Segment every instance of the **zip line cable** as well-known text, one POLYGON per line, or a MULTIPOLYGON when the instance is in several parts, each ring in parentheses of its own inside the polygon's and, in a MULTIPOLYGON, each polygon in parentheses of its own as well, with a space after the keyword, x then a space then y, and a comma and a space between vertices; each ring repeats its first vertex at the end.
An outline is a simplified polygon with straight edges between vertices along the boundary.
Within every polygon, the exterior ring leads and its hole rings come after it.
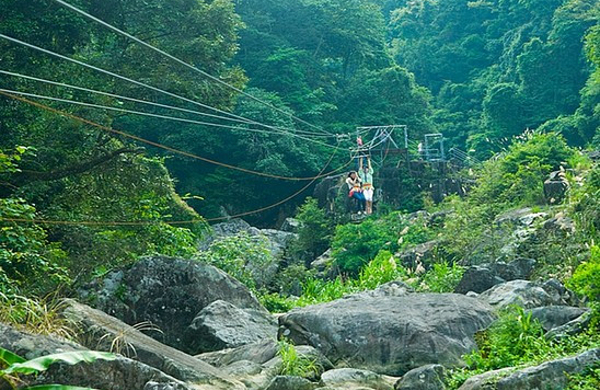
MULTIPOLYGON (((318 175, 306 185, 291 195, 273 204, 257 209, 230 216, 184 221, 76 221, 54 220, 16 218, 0 218, 0 221, 19 223, 34 223, 50 225, 77 226, 143 226, 154 225, 162 223, 174 226, 208 222, 217 222, 227 220, 233 218, 238 218, 263 212, 274 208, 284 204, 301 194, 311 186, 323 173, 329 167, 339 149, 339 145, 331 155, 329 159, 318 175)), ((336 173, 348 167, 354 160, 353 156, 349 161, 342 166, 330 172, 329 174, 336 173)))
POLYGON ((206 77, 251 99, 277 111, 299 122, 326 133, 329 135, 333 135, 325 130, 287 112, 244 91, 196 67, 138 38, 102 20, 62 0, 53 0, 56 2, 87 18, 92 20, 134 41, 188 68, 197 72, 206 77))
POLYGON ((131 83, 166 95, 198 106, 209 110, 241 120, 250 122, 256 125, 272 128, 273 126, 266 125, 252 120, 196 101, 139 81, 121 75, 69 57, 20 40, 0 33, 0 38, 4 39, 9 41, 29 48, 76 64, 96 71, 131 83))
MULTIPOLYGON (((161 108, 183 112, 191 114, 209 117, 217 119, 229 121, 246 124, 253 124, 252 120, 241 120, 187 109, 176 106, 168 105, 145 100, 142 100, 126 96, 96 90, 77 86, 65 83, 35 77, 18 73, 8 71, 0 69, 0 74, 34 81, 56 86, 82 91, 137 103, 145 104, 161 108)), ((281 131, 305 133, 300 130, 281 128, 283 127, 271 127, 274 129, 281 131)), ((310 135, 315 138, 319 137, 320 138, 328 137, 330 136, 306 132, 307 136, 310 135)), ((270 127, 269 125, 262 125, 266 127, 270 127)))
POLYGON ((261 129, 248 128, 197 121, 188 119, 149 113, 96 104, 76 101, 48 96, 24 92, 5 89, 0 88, 0 92, 12 94, 53 101, 94 108, 144 116, 158 118, 173 121, 208 126, 231 129, 235 130, 261 133, 265 133, 271 135, 287 135, 295 137, 327 147, 334 148, 331 145, 295 134, 291 133, 274 133, 261 129))
POLYGON ((192 153, 179 150, 153 141, 102 125, 87 119, 51 107, 28 99, 0 91, 0 95, 3 95, 15 100, 20 101, 45 110, 89 125, 110 133, 116 134, 139 142, 177 154, 226 168, 258 176, 281 180, 294 181, 305 181, 316 180, 330 175, 331 172, 321 174, 311 177, 290 177, 279 175, 260 172, 209 159, 192 153))

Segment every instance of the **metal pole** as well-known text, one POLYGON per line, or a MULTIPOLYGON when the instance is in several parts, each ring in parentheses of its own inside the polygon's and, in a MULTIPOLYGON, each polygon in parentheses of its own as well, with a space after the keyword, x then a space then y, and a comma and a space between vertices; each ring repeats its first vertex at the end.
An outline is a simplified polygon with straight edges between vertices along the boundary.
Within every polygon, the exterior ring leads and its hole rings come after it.
POLYGON ((441 155, 441 160, 444 161, 445 161, 445 151, 444 138, 442 137, 440 141, 441 155))

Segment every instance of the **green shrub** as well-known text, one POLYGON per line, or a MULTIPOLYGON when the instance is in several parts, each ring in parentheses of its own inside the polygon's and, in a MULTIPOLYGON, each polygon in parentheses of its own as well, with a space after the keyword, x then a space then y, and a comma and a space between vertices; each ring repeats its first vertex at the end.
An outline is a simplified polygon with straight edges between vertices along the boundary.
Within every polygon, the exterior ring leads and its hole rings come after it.
POLYGON ((296 217, 301 223, 298 233, 298 238, 292 246, 292 250, 296 256, 305 262, 310 262, 326 251, 329 247, 333 230, 332 222, 327 216, 324 210, 318 207, 318 203, 316 199, 308 197, 304 204, 299 207, 296 217))
POLYGON ((573 216, 582 231, 586 232, 589 238, 596 241, 600 240, 600 166, 595 166, 586 176, 585 181, 583 186, 577 185, 577 183, 571 187, 569 194, 571 199, 573 216))
POLYGON ((32 220, 37 217, 35 208, 19 198, 0 198, 0 268, 5 279, 11 283, 7 286, 3 286, 4 291, 21 287, 37 293, 44 293, 54 290, 57 285, 70 283, 66 267, 67 259, 66 254, 57 244, 49 243, 46 232, 40 225, 16 222, 2 221, 3 218, 32 220))
POLYGON ((313 379, 317 377, 323 369, 318 365, 316 359, 300 355, 293 344, 286 340, 282 340, 278 342, 278 355, 282 360, 282 364, 278 374, 281 375, 296 376, 313 379))
POLYGON ((596 364, 596 366, 586 369, 582 374, 569 376, 569 382, 567 390, 596 390, 600 389, 600 365, 596 364))
POLYGON ((381 285, 407 276, 406 270, 402 266, 398 265, 391 252, 384 250, 379 252, 375 258, 366 266, 361 269, 358 280, 355 283, 358 289, 363 290, 371 290, 376 288, 381 285))
POLYGON ((593 246, 591 249, 591 255, 589 260, 579 265, 572 277, 568 282, 568 286, 577 292, 587 297, 591 301, 600 301, 600 246, 593 246))
POLYGON ((302 285, 315 276, 314 270, 309 270, 302 264, 293 264, 278 272, 275 278, 269 287, 274 290, 279 292, 284 295, 293 295, 297 296, 302 294, 302 285))
MULTIPOLYGON (((510 342, 511 335, 513 335, 515 343, 514 349, 518 349, 516 344, 520 343, 522 349, 524 344, 518 334, 523 333, 527 335, 523 337, 530 346, 527 353, 521 353, 521 358, 511 355, 515 370, 536 364, 582 353, 600 347, 600 335, 594 331, 585 332, 577 335, 559 339, 553 342, 548 342, 541 336, 537 346, 531 339, 537 332, 514 332, 505 332, 503 338, 507 339, 497 349, 503 348, 506 357, 508 353, 506 345, 510 342)), ((465 380, 473 376, 490 370, 490 367, 506 366, 508 363, 497 365, 491 365, 489 359, 490 355, 484 355, 481 350, 465 357, 466 362, 470 363, 470 367, 450 370, 446 378, 447 390, 456 390, 463 384, 465 380), (474 356, 476 357, 473 363, 474 356)), ((588 386, 594 383, 594 374, 591 370, 570 378, 570 390, 588 390, 597 388, 588 386)), ((478 344, 491 343, 485 335, 479 336, 478 344)), ((506 320, 508 314, 504 313, 499 321, 506 320)), ((523 326, 512 324, 512 328, 523 328, 523 326)), ((498 357, 497 352, 493 355, 498 357)))
POLYGON ((258 298, 261 303, 269 312, 274 313, 283 313, 287 312, 296 307, 296 303, 294 299, 280 295, 279 293, 272 293, 268 292, 264 291, 259 291, 258 298))
POLYGON ((391 231, 381 224, 374 220, 369 219, 359 224, 348 224, 338 226, 332 244, 332 255, 341 271, 353 275, 358 275, 360 269, 377 255, 382 249, 395 250, 397 238, 395 232, 391 231))
POLYGON ((563 167, 569 167, 569 162, 576 154, 575 150, 569 147, 562 136, 552 133, 545 134, 530 132, 516 140, 498 160, 493 159, 485 163, 476 187, 471 195, 476 204, 495 203, 502 204, 506 207, 535 204, 543 202, 543 182, 548 174, 563 167))
POLYGON ((405 225, 404 229, 400 233, 400 237, 398 240, 398 250, 404 250, 412 246, 420 244, 432 240, 435 236, 435 231, 430 228, 427 224, 424 218, 420 217, 415 220, 405 225))
POLYGON ((455 263, 450 265, 446 262, 442 262, 440 263, 435 263, 431 269, 423 276, 421 284, 422 288, 428 291, 439 293, 448 293, 453 292, 464 274, 465 268, 455 263))
POLYGON ((502 313, 500 318, 490 328, 479 335, 478 345, 479 349, 464 358, 471 368, 489 370, 515 366, 522 363, 533 360, 537 357, 548 352, 550 346, 544 337, 544 331, 538 319, 532 319, 531 313, 518 306, 513 306, 502 313))
POLYGON ((600 246, 592 246, 591 251, 590 260, 579 265, 575 271, 571 279, 567 280, 567 286, 569 287, 578 293, 585 296, 589 299, 592 310, 592 323, 594 327, 600 324, 600 246))
POLYGON ((353 286, 343 281, 341 277, 339 277, 332 281, 313 278, 310 279, 305 282, 302 287, 303 293, 297 302, 298 306, 304 306, 318 303, 327 302, 342 298, 342 297, 355 291, 353 286))
POLYGON ((235 235, 218 239, 213 242, 207 251, 198 254, 198 258, 221 269, 244 284, 251 289, 256 289, 265 285, 264 274, 265 269, 272 265, 275 261, 269 249, 269 243, 267 238, 263 236, 251 236, 246 232, 241 232, 235 235))

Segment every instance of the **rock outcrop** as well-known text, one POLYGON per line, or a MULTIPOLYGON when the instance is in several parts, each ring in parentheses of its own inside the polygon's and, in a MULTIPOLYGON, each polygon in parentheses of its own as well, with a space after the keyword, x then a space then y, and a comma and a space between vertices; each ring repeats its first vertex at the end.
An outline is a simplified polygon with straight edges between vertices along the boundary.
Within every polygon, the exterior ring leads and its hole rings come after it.
POLYGON ((78 324, 80 329, 84 332, 81 338, 84 342, 85 346, 90 349, 107 351, 114 350, 116 346, 121 346, 120 350, 114 352, 126 354, 130 357, 180 380, 198 383, 210 383, 221 382, 224 388, 236 388, 236 384, 219 371, 210 365, 178 350, 160 343, 123 322, 104 313, 72 300, 67 300, 63 315, 72 321, 78 324))
MULTIPOLYGON (((281 372, 284 365, 282 357, 278 355, 279 348, 277 343, 273 340, 265 340, 265 341, 236 348, 202 354, 196 357, 217 367, 239 381, 244 383, 249 390, 263 390, 269 386, 274 378, 281 372)), ((322 372, 333 368, 332 363, 320 352, 311 346, 299 345, 294 348, 299 357, 306 358, 314 363, 315 371, 309 378, 314 382, 318 380, 322 372)), ((283 386, 288 380, 280 378, 278 386, 283 386)))
POLYGON ((545 336, 547 339, 554 340, 561 339, 570 336, 583 333, 588 329, 592 319, 592 316, 590 312, 587 312, 577 318, 572 320, 561 326, 554 328, 547 332, 545 336))
POLYGON ((273 316, 263 310, 247 309, 241 309, 226 301, 218 300, 205 307, 196 317, 185 333, 186 344, 194 351, 214 351, 229 348, 233 348, 267 339, 275 339, 277 334, 277 321, 273 316))
POLYGON ((252 361, 259 364, 264 364, 277 356, 278 347, 275 339, 267 339, 260 342, 246 345, 236 348, 226 349, 219 351, 204 353, 195 357, 215 367, 223 367, 239 361, 252 361))
MULTIPOLYGON (((82 363, 72 366, 64 364, 54 364, 45 372, 32 379, 32 385, 51 384, 60 384, 83 387, 100 388, 104 390, 232 390, 244 390, 243 386, 232 381, 223 381, 215 377, 207 381, 200 381, 196 384, 190 385, 142 362, 118 355, 115 360, 110 361, 100 360, 87 364, 82 363)), ((29 334, 0 323, 0 346, 28 359, 31 359, 55 353, 87 350, 84 346, 51 336, 29 334)))
POLYGON ((538 366, 523 369, 515 371, 511 369, 506 369, 485 373, 468 379, 458 390, 521 390, 546 389, 561 390, 566 388, 568 383, 568 375, 578 374, 600 362, 600 349, 594 349, 576 356, 546 362, 538 366))
MULTIPOLYGON (((190 390, 199 388, 185 383, 167 375, 156 369, 137 361, 123 357, 119 357, 113 361, 97 361, 91 364, 81 364, 70 366, 62 364, 54 365, 46 372, 36 378, 33 384, 53 384, 58 383, 81 387, 108 390, 190 390)), ((228 387, 201 386, 205 389, 228 389, 228 387)))
POLYGON ((560 282, 553 280, 540 284, 525 280, 516 280, 497 285, 479 295, 480 299, 495 307, 500 308, 506 307, 512 305, 518 305, 524 308, 532 308, 557 305, 568 306, 572 304, 574 300, 574 295, 565 288, 560 282))
POLYGON ((266 312, 253 294, 241 283, 215 267, 197 261, 159 256, 144 258, 127 270, 111 273, 105 279, 102 286, 95 292, 93 306, 131 325, 149 321, 160 328, 163 334, 153 333, 152 338, 190 354, 204 352, 192 349, 183 336, 199 312, 214 302, 219 300, 228 302, 241 309, 249 309, 266 312))
POLYGON ((536 263, 535 260, 522 258, 509 263, 499 262, 472 266, 466 270, 458 285, 455 290, 456 293, 465 294, 469 292, 481 293, 491 288, 496 285, 510 281, 520 279, 528 279, 530 276, 536 263))
POLYGON ((566 178, 565 171, 556 171, 549 174, 548 179, 544 181, 543 189, 545 198, 548 203, 552 204, 556 204, 561 203, 564 199, 567 191, 570 186, 569 182, 566 178))
POLYGON ((445 390, 444 377, 444 367, 440 365, 427 365, 412 370, 405 374, 400 381, 397 382, 395 386, 395 390, 445 390))
POLYGON ((59 338, 40 335, 35 335, 20 331, 0 322, 0 347, 8 350, 28 360, 55 353, 69 352, 73 351, 87 349, 78 344, 59 338))
POLYGON ((582 316, 587 310, 579 307, 563 306, 544 306, 546 307, 541 307, 531 310, 532 318, 538 320, 541 324, 545 332, 548 332, 554 329, 556 329, 582 316))
POLYGON ((276 376, 271 382, 268 386, 266 390, 314 390, 317 386, 316 384, 306 379, 300 377, 294 376, 276 376))
POLYGON ((360 389, 387 390, 393 390, 393 385, 396 379, 378 374, 370 371, 350 368, 343 368, 326 371, 321 377, 321 383, 328 388, 345 389, 349 390, 360 389))
POLYGON ((489 326, 495 317, 490 306, 479 300, 455 294, 412 294, 398 297, 355 297, 295 310, 279 318, 280 336, 290 338, 294 343, 311 345, 323 352, 333 363, 342 362, 356 368, 371 370, 381 374, 398 375, 423 365, 436 363, 452 366, 461 365, 461 356, 477 348, 473 338, 475 333, 489 326))

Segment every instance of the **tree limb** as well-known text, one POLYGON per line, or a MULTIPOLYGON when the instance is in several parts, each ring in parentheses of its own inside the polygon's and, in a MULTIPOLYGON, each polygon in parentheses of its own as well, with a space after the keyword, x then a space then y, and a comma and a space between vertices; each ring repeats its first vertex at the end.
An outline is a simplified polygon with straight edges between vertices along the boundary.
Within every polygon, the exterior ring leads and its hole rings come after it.
POLYGON ((53 171, 44 172, 26 171, 22 171, 18 180, 22 182, 37 181, 51 181, 58 180, 70 176, 84 173, 89 171, 100 165, 104 164, 121 155, 126 154, 138 154, 143 152, 143 149, 137 148, 120 148, 97 157, 90 160, 74 164, 65 168, 60 169, 53 171))

